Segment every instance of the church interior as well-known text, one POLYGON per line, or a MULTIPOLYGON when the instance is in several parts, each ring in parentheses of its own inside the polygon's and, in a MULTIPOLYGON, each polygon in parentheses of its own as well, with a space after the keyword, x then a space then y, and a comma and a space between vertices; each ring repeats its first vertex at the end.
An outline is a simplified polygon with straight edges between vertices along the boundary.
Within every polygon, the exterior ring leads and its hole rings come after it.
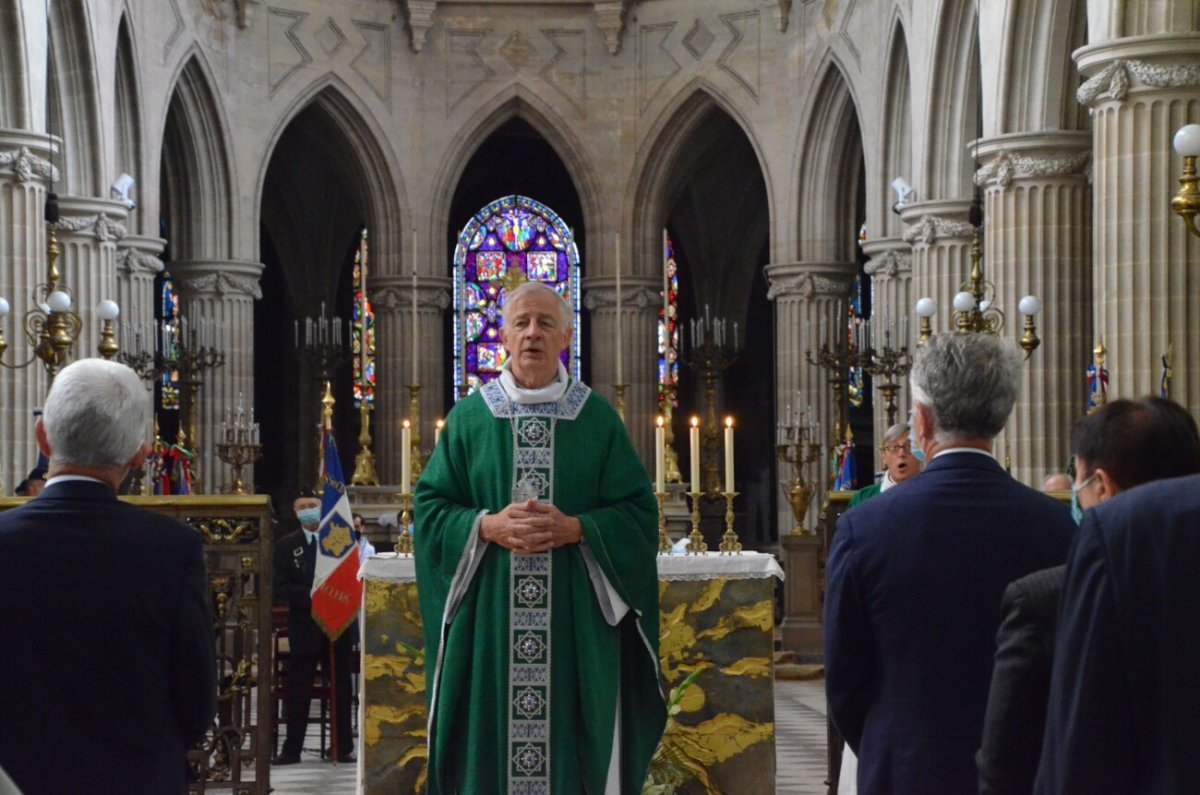
POLYGON ((1195 0, 150 0, 0 0, 0 283, 0 495, 9 496, 39 459, 33 426, 55 372, 71 360, 99 355, 131 365, 154 395, 153 460, 125 486, 134 495, 267 495, 282 515, 299 487, 320 480, 322 429, 334 435, 355 504, 377 549, 392 551, 406 493, 457 400, 496 376, 505 356, 495 334, 504 293, 525 278, 545 282, 565 298, 578 319, 566 367, 617 408, 650 476, 663 468, 664 520, 671 542, 695 530, 714 552, 730 528, 746 550, 777 555, 787 574, 775 609, 782 649, 819 664, 822 534, 847 493, 875 482, 884 430, 909 415, 908 366, 924 335, 957 328, 1003 335, 1026 350, 1022 386, 995 453, 1015 479, 1034 487, 1068 467, 1071 424, 1106 397, 1168 396, 1200 417, 1200 287, 1196 159, 1200 119, 1200 3, 1195 0), (656 455, 656 418, 664 419, 664 454, 656 455))

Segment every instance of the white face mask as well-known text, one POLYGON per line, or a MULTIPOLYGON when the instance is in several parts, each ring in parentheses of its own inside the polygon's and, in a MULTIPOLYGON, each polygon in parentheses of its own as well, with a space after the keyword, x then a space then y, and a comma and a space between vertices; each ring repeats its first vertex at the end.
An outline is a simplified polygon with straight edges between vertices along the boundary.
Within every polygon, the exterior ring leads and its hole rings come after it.
POLYGON ((321 517, 320 508, 306 508, 296 511, 297 517, 301 524, 305 526, 315 525, 319 522, 321 517))
POLYGON ((925 455, 923 450, 919 444, 915 434, 914 410, 910 410, 909 415, 909 439, 911 446, 911 454, 920 464, 925 464, 925 455))

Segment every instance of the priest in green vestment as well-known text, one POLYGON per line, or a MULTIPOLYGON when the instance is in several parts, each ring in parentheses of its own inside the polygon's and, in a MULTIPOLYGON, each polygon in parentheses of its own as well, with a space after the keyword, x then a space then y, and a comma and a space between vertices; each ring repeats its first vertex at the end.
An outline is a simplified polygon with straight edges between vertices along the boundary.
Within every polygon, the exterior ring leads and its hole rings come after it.
POLYGON ((570 342, 572 313, 556 292, 538 282, 525 282, 507 295, 501 336, 509 357, 501 376, 457 403, 414 493, 417 589, 425 629, 429 714, 429 795, 640 793, 667 716, 659 681, 656 505, 647 476, 614 409, 585 385, 569 377, 559 358, 570 342))
POLYGON ((910 426, 906 423, 898 423, 893 425, 886 431, 880 448, 881 462, 886 469, 880 481, 857 491, 848 504, 848 508, 852 508, 864 501, 912 477, 921 471, 921 463, 912 455, 912 444, 909 438, 910 426))

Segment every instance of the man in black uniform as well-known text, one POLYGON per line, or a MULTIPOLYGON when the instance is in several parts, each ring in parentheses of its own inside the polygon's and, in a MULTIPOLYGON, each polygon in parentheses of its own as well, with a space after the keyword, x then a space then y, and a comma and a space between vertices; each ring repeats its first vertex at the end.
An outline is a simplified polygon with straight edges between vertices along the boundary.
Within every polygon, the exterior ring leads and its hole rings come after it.
MULTIPOLYGON (((317 534, 321 517, 321 501, 308 486, 302 488, 293 505, 300 528, 277 541, 274 556, 275 603, 288 605, 288 632, 290 663, 288 672, 286 709, 287 725, 286 738, 280 753, 272 762, 277 765, 298 764, 307 727, 314 678, 318 663, 328 672, 330 661, 330 641, 311 616, 311 594, 315 569, 317 534)), ((355 762, 351 729, 351 673, 350 650, 358 631, 355 624, 347 629, 332 646, 335 711, 335 738, 333 754, 339 762, 355 762)))

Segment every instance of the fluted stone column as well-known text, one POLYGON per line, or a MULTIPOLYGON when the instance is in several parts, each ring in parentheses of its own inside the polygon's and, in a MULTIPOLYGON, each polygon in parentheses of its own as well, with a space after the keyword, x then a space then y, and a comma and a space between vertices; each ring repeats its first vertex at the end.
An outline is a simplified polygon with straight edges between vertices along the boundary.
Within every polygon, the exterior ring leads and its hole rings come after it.
MULTIPOLYGON (((1149 33, 1105 40, 1106 28, 1074 56, 1086 80, 1077 97, 1091 109, 1093 121, 1093 259, 1094 333, 1107 347, 1111 395, 1132 398, 1158 390, 1161 355, 1172 345, 1175 366, 1170 395, 1196 414, 1200 409, 1200 310, 1194 297, 1200 293, 1200 240, 1191 237, 1169 207, 1183 162, 1172 150, 1173 133, 1183 124, 1200 122, 1200 34, 1189 29, 1194 23, 1193 4, 1179 0, 1156 4, 1157 14, 1138 18, 1143 24, 1180 23, 1187 32, 1124 30, 1124 34, 1149 33)), ((1128 18, 1112 1, 1114 19, 1128 18)))
MULTIPOLYGON (((402 421, 411 416, 411 395, 409 387, 413 382, 413 346, 412 277, 376 277, 370 289, 372 306, 376 314, 376 362, 377 386, 375 410, 372 422, 373 450, 381 483, 397 484, 400 479, 400 438, 402 421)), ((446 375, 452 367, 451 353, 444 346, 446 314, 451 305, 451 278, 420 276, 417 285, 417 381, 420 385, 420 443, 423 450, 432 450, 435 421, 444 417, 454 398, 445 392, 446 375)))
MULTIPOLYGON (((932 319, 934 332, 951 330, 952 300, 970 274, 970 251, 973 229, 967 221, 970 199, 956 199, 909 204, 902 210, 902 220, 909 225, 901 239, 912 246, 912 280, 911 285, 913 304, 922 297, 931 297, 937 302, 938 312, 932 319)), ((919 323, 914 311, 909 307, 910 333, 914 341, 918 338, 919 323)))
MULTIPOLYGON (((917 326, 913 312, 915 301, 912 286, 912 261, 911 246, 897 237, 865 242, 862 249, 870 258, 864 269, 871 278, 871 315, 874 347, 881 351, 885 344, 897 350, 907 346, 911 360, 917 326), (901 331, 907 325, 908 338, 901 338, 901 331), (901 318, 907 318, 906 325, 901 318)), ((878 446, 889 426, 883 393, 878 388, 883 379, 874 377, 873 414, 875 449, 875 470, 881 469, 878 446)), ((908 377, 895 378, 900 387, 896 394, 897 422, 905 421, 911 403, 908 377)))
POLYGON ((1014 413, 996 446, 999 457, 1011 454, 1012 473, 1018 480, 1037 487, 1048 473, 1066 471, 1072 423, 1084 413, 1087 394, 1085 372, 1095 343, 1092 336, 1091 241, 1091 192, 1086 175, 1091 160, 1090 133, 1069 131, 1007 135, 978 142, 975 150, 982 164, 975 181, 985 188, 984 264, 986 277, 996 286, 995 304, 1005 313, 1004 336, 1015 341, 1021 337, 1024 320, 1017 307, 1022 296, 1034 294, 1043 302, 1043 311, 1035 318, 1041 345, 1027 361, 1014 413))
MULTIPOLYGON (((24 315, 34 306, 36 285, 45 283, 47 277, 46 226, 43 220, 47 181, 58 173, 47 160, 46 136, 0 129, 0 293, 11 305, 11 313, 0 321, 8 349, 0 360, 7 364, 19 364, 31 359, 32 349, 23 332, 24 315)), ((36 361, 21 370, 0 369, 0 493, 10 494, 36 460, 37 454, 32 409, 42 406, 48 387, 48 379, 42 364, 36 361)))
POLYGON ((126 234, 127 209, 118 202, 87 197, 60 196, 60 220, 56 226, 61 254, 59 264, 62 281, 72 292, 72 308, 81 318, 82 326, 71 356, 75 360, 97 356, 102 323, 95 312, 98 302, 106 299, 117 300, 117 244, 126 234))
MULTIPOLYGON (((781 419, 788 406, 802 413, 810 406, 821 423, 826 454, 807 470, 806 480, 816 480, 816 487, 804 524, 807 529, 812 530, 828 483, 829 461, 828 456, 836 413, 829 380, 832 375, 829 371, 808 363, 805 351, 818 349, 822 339, 834 340, 844 332, 848 298, 856 270, 853 262, 798 262, 767 265, 765 270, 769 281, 768 299, 775 302, 776 330, 776 405, 781 419)), ((781 499, 779 517, 780 534, 786 534, 794 526, 795 520, 786 501, 781 499)), ((780 480, 792 480, 791 467, 781 467, 780 480)))
MULTIPOLYGON (((259 281, 264 266, 257 261, 221 261, 181 261, 170 264, 182 301, 183 312, 193 328, 202 316, 215 321, 215 347, 225 353, 225 365, 204 373, 195 417, 201 455, 194 469, 200 473, 204 493, 218 493, 226 484, 229 468, 218 460, 216 443, 225 408, 234 406, 240 393, 247 407, 254 404, 254 301, 262 297, 259 281)), ((245 482, 254 483, 252 467, 245 482)))
MULTIPOLYGON (((166 241, 162 238, 127 235, 118 242, 116 256, 117 290, 115 298, 122 312, 118 321, 118 334, 117 341, 122 351, 129 352, 134 348, 134 340, 123 332, 125 328, 133 329, 136 323, 154 323, 156 298, 154 288, 156 276, 163 270, 164 265, 158 255, 164 250, 166 241)), ((148 440, 153 439, 154 429, 153 415, 147 419, 146 435, 148 440)), ((152 338, 142 344, 153 346, 152 338)), ((148 384, 148 388, 152 390, 154 385, 148 384)))
POLYGON ((648 470, 653 472, 653 450, 652 431, 657 413, 657 313, 661 306, 661 282, 643 277, 624 276, 622 280, 621 311, 617 318, 615 279, 608 276, 584 279, 584 305, 589 313, 592 337, 583 341, 582 353, 590 363, 590 386, 615 405, 617 327, 619 322, 623 381, 625 385, 625 424, 631 439, 648 470))

